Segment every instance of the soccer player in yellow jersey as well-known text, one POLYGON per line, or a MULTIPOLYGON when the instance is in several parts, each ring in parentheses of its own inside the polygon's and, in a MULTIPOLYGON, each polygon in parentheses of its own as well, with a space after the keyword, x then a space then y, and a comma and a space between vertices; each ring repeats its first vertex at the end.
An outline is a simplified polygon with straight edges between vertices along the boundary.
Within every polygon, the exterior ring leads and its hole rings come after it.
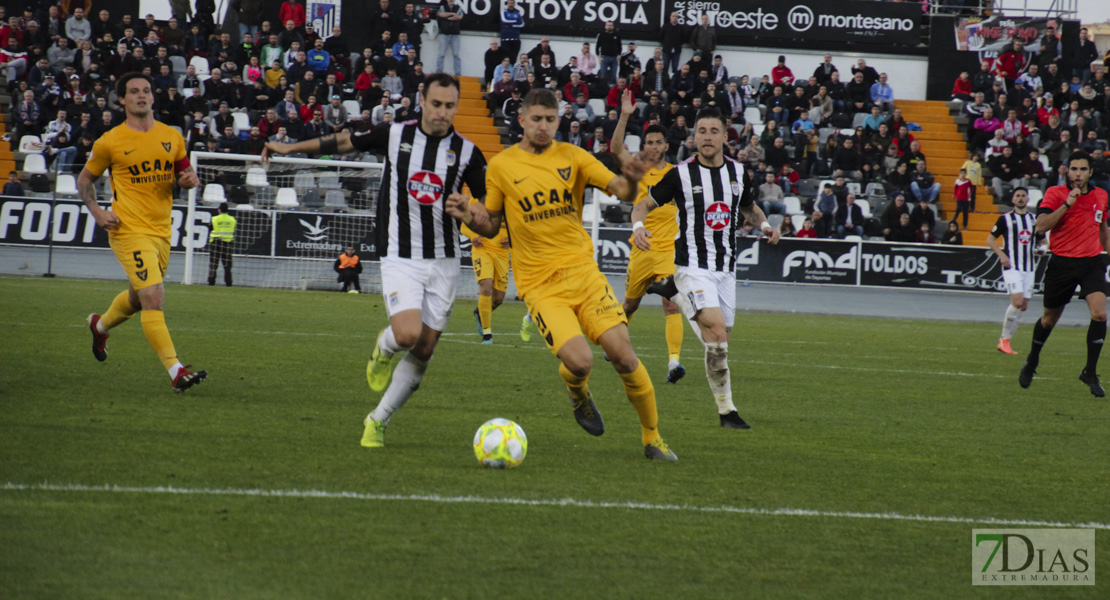
POLYGON ((586 338, 602 346, 621 378, 628 397, 639 415, 645 456, 657 460, 678 460, 659 436, 654 388, 647 372, 632 348, 623 309, 594 259, 594 246, 582 223, 583 192, 589 184, 631 203, 644 168, 637 158, 625 161, 622 175, 614 176, 602 163, 578 146, 553 141, 558 122, 558 103, 552 91, 534 88, 524 99, 518 117, 524 131, 524 139, 491 159, 487 171, 485 204, 470 204, 456 193, 448 200, 447 211, 483 236, 494 236, 505 219, 512 237, 514 278, 517 288, 547 346, 561 361, 559 370, 570 395, 576 421, 590 434, 602 435, 604 423, 594 403, 587 384, 594 356, 586 338))
MULTIPOLYGON (((677 207, 670 203, 648 214, 643 225, 654 236, 651 250, 642 250, 629 240, 632 247, 627 269, 625 299, 623 307, 629 321, 638 308, 650 284, 674 274, 674 240, 678 233, 676 217, 677 207)), ((646 198, 650 186, 657 184, 672 166, 666 162, 667 149, 666 130, 657 124, 645 129, 641 157, 648 170, 639 183, 636 202, 646 198)), ((679 363, 683 337, 683 318, 677 305, 666 298, 662 298, 665 317, 665 333, 668 349, 668 382, 675 383, 685 375, 685 368, 679 363)), ((627 122, 636 109, 629 89, 622 94, 622 110, 610 144, 611 151, 623 162, 628 154, 624 147, 624 139, 627 122)))
POLYGON ((108 232, 111 247, 129 279, 129 288, 116 296, 106 313, 89 315, 88 323, 93 337, 92 350, 98 361, 106 360, 108 331, 141 311, 142 326, 147 339, 168 372, 175 392, 182 392, 206 379, 206 371, 190 371, 179 360, 164 319, 163 308, 164 295, 163 280, 170 253, 172 195, 174 182, 186 189, 196 187, 200 180, 188 161, 184 139, 175 129, 154 120, 152 81, 140 73, 127 73, 117 81, 116 92, 126 112, 126 120, 99 138, 77 182, 81 198, 98 225, 108 232), (99 207, 93 185, 105 171, 109 169, 114 197, 112 212, 99 207))
MULTIPOLYGON (((478 305, 474 312, 483 344, 492 344, 492 329, 491 324, 492 312, 502 304, 507 290, 510 261, 510 244, 505 221, 500 228, 492 239, 484 237, 470 230, 465 225, 461 226, 461 233, 471 241, 472 266, 479 289, 478 305)), ((471 198, 471 204, 477 202, 477 198, 471 198)))

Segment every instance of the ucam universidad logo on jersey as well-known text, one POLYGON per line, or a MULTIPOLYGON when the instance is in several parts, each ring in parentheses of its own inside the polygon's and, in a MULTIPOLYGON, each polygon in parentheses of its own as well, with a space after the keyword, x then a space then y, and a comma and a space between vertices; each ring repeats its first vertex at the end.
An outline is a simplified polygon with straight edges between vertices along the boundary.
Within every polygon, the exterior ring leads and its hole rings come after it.
POLYGON ((726 229, 729 225, 731 221, 731 212, 726 204, 721 202, 715 202, 707 207, 704 214, 705 222, 706 226, 715 231, 726 229))

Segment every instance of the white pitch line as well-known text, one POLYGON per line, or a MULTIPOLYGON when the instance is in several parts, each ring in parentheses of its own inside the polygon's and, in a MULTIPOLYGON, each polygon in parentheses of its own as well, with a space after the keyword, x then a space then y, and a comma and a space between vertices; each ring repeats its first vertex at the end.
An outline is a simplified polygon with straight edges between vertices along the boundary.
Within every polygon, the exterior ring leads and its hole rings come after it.
POLYGON ((94 493, 186 495, 334 499, 377 501, 407 501, 449 504, 487 504, 535 507, 572 507, 658 511, 767 516, 886 520, 937 523, 962 523, 1006 526, 1110 529, 1110 523, 1044 521, 1040 520, 918 515, 893 513, 830 511, 790 508, 763 508, 728 506, 706 506, 582 500, 573 498, 549 499, 536 499, 470 496, 443 496, 436 494, 375 494, 347 491, 335 492, 320 490, 289 490, 180 488, 168 486, 140 487, 136 486, 64 484, 26 484, 6 482, 1 489, 8 491, 87 492, 94 493))

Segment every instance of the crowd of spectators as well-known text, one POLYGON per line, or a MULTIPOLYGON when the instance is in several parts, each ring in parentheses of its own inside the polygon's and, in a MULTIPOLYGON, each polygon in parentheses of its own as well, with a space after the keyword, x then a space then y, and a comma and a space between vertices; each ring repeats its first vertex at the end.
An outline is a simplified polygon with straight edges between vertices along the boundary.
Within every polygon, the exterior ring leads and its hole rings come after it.
POLYGON ((1071 62, 1076 68, 1062 72, 1061 44, 1054 29, 1050 27, 1041 41, 1041 52, 1029 53, 1021 39, 1015 39, 1011 46, 994 60, 983 60, 976 74, 962 73, 953 85, 952 98, 963 102, 962 112, 968 122, 968 155, 976 155, 985 161, 983 179, 990 182, 993 195, 1006 203, 1014 188, 1021 186, 1042 191, 1060 181, 1059 165, 1075 150, 1085 150, 1095 158, 1093 182, 1110 189, 1110 164, 1107 160, 1110 108, 1110 52, 1099 62, 1097 51, 1085 28, 1081 29, 1071 62))
POLYGON ((11 14, 0 5, 0 65, 4 70, 12 100, 13 143, 25 135, 39 135, 50 167, 77 171, 84 164, 93 140, 124 119, 114 88, 117 77, 131 71, 146 73, 153 83, 155 118, 182 131, 190 148, 233 153, 259 154, 266 140, 303 140, 339 131, 365 132, 380 122, 413 118, 421 109, 421 90, 425 74, 418 52, 425 19, 410 2, 394 10, 388 0, 380 0, 381 12, 373 15, 369 26, 376 41, 360 52, 352 52, 339 27, 319 33, 305 19, 304 5, 294 0, 283 2, 279 11, 267 20, 260 2, 238 1, 239 39, 215 27, 210 8, 200 1, 189 22, 182 13, 160 23, 150 15, 139 21, 100 10, 90 20, 75 2, 72 15, 62 14, 58 5, 11 14))

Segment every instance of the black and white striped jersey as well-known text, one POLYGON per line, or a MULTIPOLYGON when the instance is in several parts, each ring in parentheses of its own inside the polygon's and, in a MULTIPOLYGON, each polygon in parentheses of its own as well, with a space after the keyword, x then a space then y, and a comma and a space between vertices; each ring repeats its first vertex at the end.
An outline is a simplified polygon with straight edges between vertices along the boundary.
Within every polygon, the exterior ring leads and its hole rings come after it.
POLYGON ((457 221, 444 212, 444 204, 449 195, 460 191, 464 183, 468 185, 472 196, 480 199, 485 197, 485 174, 486 162, 482 153, 475 145, 453 129, 443 137, 428 136, 421 129, 417 120, 380 126, 361 136, 351 136, 351 142, 357 150, 382 152, 386 156, 378 203, 377 237, 379 255, 406 258, 453 258, 461 256, 457 221))
POLYGON ((1013 210, 1000 216, 991 231, 991 235, 997 238, 1004 238, 1001 248, 1010 259, 1012 269, 1030 272, 1035 270, 1034 252, 1037 239, 1043 237, 1036 234, 1035 227, 1036 217, 1031 213, 1019 214, 1013 210))
POLYGON ((753 205, 752 183, 742 164, 726 157, 722 166, 714 168, 704 166, 694 157, 670 169, 657 184, 649 189, 649 193, 658 205, 673 201, 676 205, 679 231, 675 239, 675 265, 717 271, 734 271, 736 230, 744 221, 739 209, 753 205))

